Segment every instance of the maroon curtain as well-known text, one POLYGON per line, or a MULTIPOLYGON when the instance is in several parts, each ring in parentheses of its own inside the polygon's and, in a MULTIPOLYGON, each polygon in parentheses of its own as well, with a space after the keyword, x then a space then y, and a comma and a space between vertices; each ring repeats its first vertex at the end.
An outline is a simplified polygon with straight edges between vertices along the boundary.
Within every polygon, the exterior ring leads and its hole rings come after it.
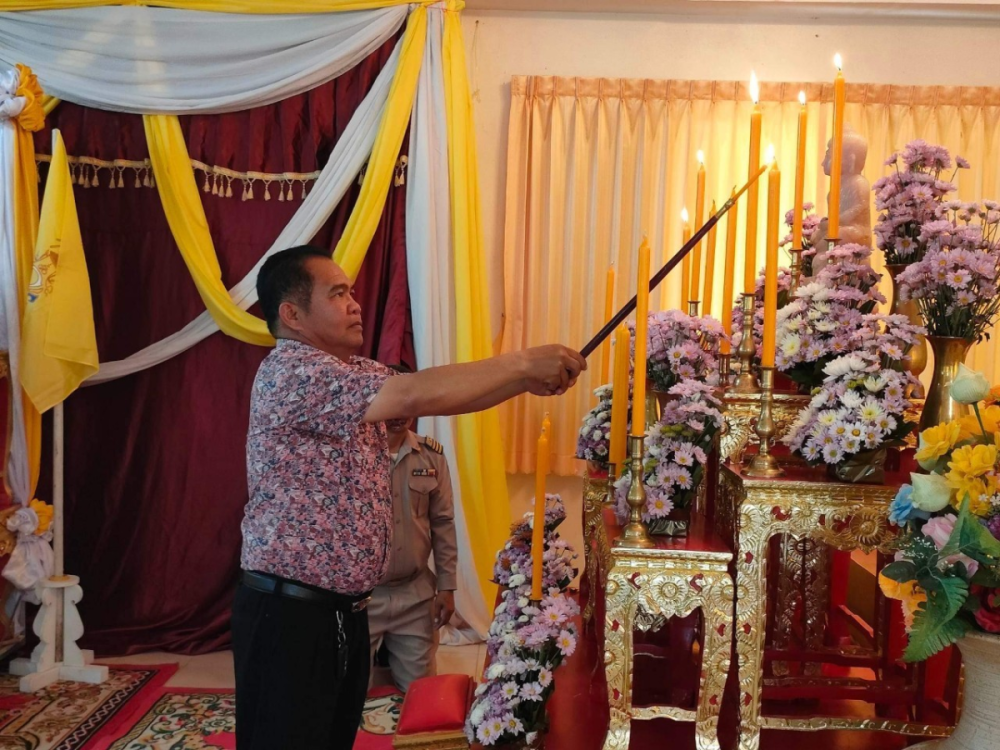
MULTIPOLYGON (((85 644, 105 656, 154 649, 196 654, 228 645, 229 611, 239 565, 240 523, 247 495, 244 453, 250 388, 259 363, 268 351, 216 333, 186 352, 149 370, 104 385, 82 388, 66 403, 66 570, 81 577, 85 595, 80 607, 86 627, 85 644)), ((134 175, 126 170, 122 188, 109 189, 107 171, 99 175, 100 186, 75 189, 92 288, 100 360, 120 359, 176 331, 205 310, 170 234, 156 190, 134 186, 134 175)), ((182 118, 192 159, 241 171, 309 172, 321 166, 393 48, 393 39, 351 71, 317 89, 278 104, 236 114, 182 118)), ((366 318, 366 352, 388 363, 413 360, 405 259, 405 186, 392 187, 386 209, 356 285, 366 318)), ((279 201, 275 184, 268 201, 259 182, 253 200, 241 201, 242 185, 236 184, 231 198, 202 193, 224 280, 229 287, 251 269, 301 204, 299 186, 292 201, 279 201)), ((61 128, 70 155, 142 161, 147 155, 141 118, 63 104, 49 118, 50 126, 61 128)), ((357 184, 313 242, 334 248, 357 196, 357 184)), ((50 153, 51 134, 47 129, 36 140, 39 153, 50 153)), ((48 500, 50 468, 45 460, 39 495, 48 500)))

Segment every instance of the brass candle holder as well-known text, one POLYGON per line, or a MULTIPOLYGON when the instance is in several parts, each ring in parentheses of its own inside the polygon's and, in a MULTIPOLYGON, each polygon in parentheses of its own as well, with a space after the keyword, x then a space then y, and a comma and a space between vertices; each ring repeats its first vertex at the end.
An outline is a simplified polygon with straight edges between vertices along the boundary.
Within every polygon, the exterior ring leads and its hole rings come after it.
POLYGON ((700 301, 696 300, 688 300, 688 315, 691 317, 699 317, 699 311, 700 301))
POLYGON ((759 449, 745 472, 746 476, 761 478, 772 478, 780 476, 784 473, 771 451, 772 443, 777 432, 773 411, 774 367, 761 367, 761 410, 755 429, 759 442, 759 449))
POLYGON ((802 269, 802 248, 792 248, 791 253, 792 261, 790 270, 791 274, 790 292, 793 293, 799 286, 802 269))
POLYGON ((756 351, 753 333, 755 306, 755 295, 744 293, 741 303, 743 318, 741 341, 737 351, 737 355, 740 361, 740 372, 736 379, 733 390, 740 394, 755 394, 761 392, 753 367, 753 361, 756 351))
POLYGON ((649 549, 655 546, 651 539, 647 528, 641 517, 646 504, 646 494, 643 482, 643 474, 644 436, 638 436, 630 435, 628 439, 629 456, 631 469, 631 482, 627 497, 627 501, 629 508, 629 521, 622 530, 621 536, 615 540, 615 546, 628 549, 649 549))
POLYGON ((616 464, 609 462, 607 476, 607 487, 604 504, 606 506, 613 506, 615 502, 614 498, 615 488, 615 484, 617 480, 617 475, 616 464))
POLYGON ((719 353, 719 387, 725 390, 729 388, 731 373, 731 355, 728 353, 719 353))

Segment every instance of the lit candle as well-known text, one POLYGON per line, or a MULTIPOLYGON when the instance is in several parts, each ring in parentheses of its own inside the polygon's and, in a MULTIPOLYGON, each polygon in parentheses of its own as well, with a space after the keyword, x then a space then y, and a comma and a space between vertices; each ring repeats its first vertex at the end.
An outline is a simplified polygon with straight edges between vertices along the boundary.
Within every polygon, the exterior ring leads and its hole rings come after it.
POLYGON ((546 413, 537 445, 535 504, 533 518, 532 541, 532 583, 531 600, 540 601, 542 597, 545 509, 546 478, 548 473, 549 453, 549 440, 548 436, 549 420, 548 413, 546 413))
MULTIPOLYGON (((744 293, 751 294, 755 293, 757 229, 759 200, 758 195, 758 184, 755 180, 749 188, 747 197, 748 207, 746 238, 744 293)), ((748 179, 752 179, 760 169, 761 113, 759 102, 759 89, 756 75, 752 71, 749 89, 754 105, 751 117, 748 179)))
MULTIPOLYGON (((606 322, 610 320, 614 312, 613 308, 614 294, 615 273, 613 265, 607 270, 605 303, 603 320, 606 322)), ((600 383, 605 384, 609 382, 609 375, 611 347, 611 341, 609 336, 602 345, 601 378, 600 383)))
POLYGON ((632 436, 643 436, 645 432, 645 398, 646 390, 648 306, 650 269, 650 249, 645 237, 639 249, 637 280, 637 296, 635 330, 636 339, 635 344, 634 377, 632 415, 632 436))
MULTIPOLYGON (((697 174, 695 218, 695 226, 700 229, 704 222, 705 185, 706 177, 703 151, 697 150, 697 159, 699 167, 697 174)), ((701 240, 693 248, 691 286, 689 300, 700 300, 702 246, 701 240)))
POLYGON ((625 461, 626 451, 629 382, 630 335, 624 323, 615 330, 615 359, 611 417, 611 428, 609 452, 609 462, 615 465, 620 474, 625 461))
MULTIPOLYGON (((703 315, 711 317, 713 298, 713 289, 716 241, 716 227, 714 224, 707 234, 706 255, 703 308, 703 315)), ((716 212, 716 205, 713 199, 710 210, 710 216, 714 216, 716 212)))
MULTIPOLYGON (((686 303, 693 298, 690 293, 691 291, 690 282, 691 274, 690 253, 682 258, 682 273, 681 280, 682 298, 681 305, 682 309, 686 307, 686 303)), ((685 246, 690 239, 691 235, 691 228, 689 222, 689 216, 686 207, 681 210, 682 228, 682 242, 685 246)))
POLYGON ((774 154, 774 147, 769 145, 767 157, 771 165, 768 176, 767 232, 764 298, 763 338, 761 363, 762 367, 775 367, 777 293, 778 289, 777 279, 778 273, 778 243, 780 212, 780 173, 774 154))
POLYGON ((839 239, 840 189, 842 166, 842 158, 844 114, 846 99, 846 89, 844 77, 842 73, 842 60, 839 52, 833 59, 838 70, 834 83, 834 120, 830 175, 830 184, 828 210, 828 228, 827 237, 831 239, 839 239))
POLYGON ((802 250, 803 199, 804 193, 804 172, 806 152, 807 117, 806 100, 804 91, 800 91, 799 95, 800 109, 798 119, 797 148, 795 182, 794 191, 793 230, 793 249, 802 250))
MULTIPOLYGON (((724 332, 727 337, 731 336, 732 330, 732 320, 731 311, 734 301, 735 252, 736 244, 736 232, 738 209, 738 203, 732 206, 727 214, 726 237, 726 248, 724 272, 722 323, 724 332)), ((728 340, 722 340, 720 347, 721 354, 730 354, 731 346, 728 340)), ((735 187, 731 195, 735 196, 735 187)))

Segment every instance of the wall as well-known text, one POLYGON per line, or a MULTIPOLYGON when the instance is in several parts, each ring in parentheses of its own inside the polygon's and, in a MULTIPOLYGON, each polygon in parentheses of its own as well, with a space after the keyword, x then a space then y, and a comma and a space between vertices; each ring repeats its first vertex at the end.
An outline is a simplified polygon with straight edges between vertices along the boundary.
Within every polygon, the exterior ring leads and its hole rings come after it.
MULTIPOLYGON (((762 81, 791 80, 832 80, 834 52, 843 54, 847 79, 856 82, 1000 86, 1000 13, 996 22, 886 18, 822 20, 799 17, 787 24, 752 17, 724 20, 714 17, 470 11, 462 13, 476 113, 476 121, 485 237, 492 282, 491 300, 497 327, 503 298, 502 253, 506 146, 510 77, 519 74, 653 78, 745 80, 753 67, 762 81)), ((519 515, 529 507, 533 483, 524 477, 510 477, 512 515, 519 515)), ((580 482, 562 478, 551 483, 576 505, 580 500, 580 482)), ((571 508, 571 518, 580 518, 578 509, 571 508)), ((581 539, 574 528, 573 541, 581 539)))

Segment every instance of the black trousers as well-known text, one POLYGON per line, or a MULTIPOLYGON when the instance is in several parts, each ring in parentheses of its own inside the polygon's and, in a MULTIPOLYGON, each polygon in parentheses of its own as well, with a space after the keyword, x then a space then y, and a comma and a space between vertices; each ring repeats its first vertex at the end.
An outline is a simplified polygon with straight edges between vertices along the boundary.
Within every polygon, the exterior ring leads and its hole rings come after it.
POLYGON ((240 584, 233 605, 232 634, 235 667, 237 747, 242 750, 352 750, 362 714, 370 672, 369 636, 367 612, 345 613, 323 605, 257 591, 240 584))

